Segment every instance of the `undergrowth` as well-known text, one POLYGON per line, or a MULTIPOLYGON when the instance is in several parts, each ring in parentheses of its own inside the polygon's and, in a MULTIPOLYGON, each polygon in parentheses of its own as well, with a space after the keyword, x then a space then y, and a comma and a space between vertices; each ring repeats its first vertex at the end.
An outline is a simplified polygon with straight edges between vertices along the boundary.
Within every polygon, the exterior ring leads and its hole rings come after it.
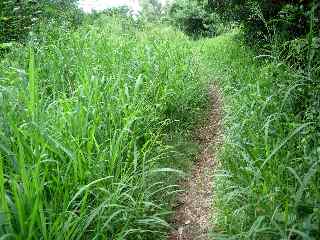
MULTIPOLYGON (((216 218, 213 239, 296 239, 313 240, 318 239, 320 232, 320 195, 319 184, 320 170, 319 123, 315 118, 304 117, 294 111, 298 99, 302 99, 301 88, 306 77, 303 72, 295 71, 279 61, 264 60, 258 57, 238 40, 238 33, 232 33, 213 39, 202 40, 197 43, 208 67, 208 72, 212 74, 222 89, 224 97, 224 143, 220 153, 220 166, 215 178, 216 195, 214 214, 216 218)), ((306 111, 306 115, 314 113, 306 111)))
POLYGON ((145 26, 145 30, 137 30, 133 23, 116 18, 102 17, 92 25, 85 25, 74 31, 55 28, 33 37, 29 43, 11 50, 0 64, 0 239, 163 239, 169 227, 166 221, 170 210, 170 198, 177 190, 173 175, 181 175, 181 170, 186 169, 195 148, 186 144, 188 133, 206 100, 198 68, 199 64, 191 48, 191 44, 185 36, 169 27, 145 26))

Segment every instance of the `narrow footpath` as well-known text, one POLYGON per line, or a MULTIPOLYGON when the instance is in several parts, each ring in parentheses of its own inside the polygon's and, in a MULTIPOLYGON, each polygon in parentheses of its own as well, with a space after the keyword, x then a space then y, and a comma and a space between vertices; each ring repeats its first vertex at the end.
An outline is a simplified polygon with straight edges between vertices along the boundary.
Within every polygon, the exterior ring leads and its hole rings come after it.
POLYGON ((169 240, 204 240, 208 239, 208 233, 211 227, 213 208, 213 193, 214 187, 213 180, 213 176, 216 165, 216 152, 217 148, 221 142, 221 107, 222 103, 218 87, 212 86, 209 93, 210 99, 210 109, 207 117, 195 131, 195 137, 201 149, 196 162, 193 168, 191 176, 186 179, 182 184, 183 191, 177 198, 175 213, 172 223, 175 228, 175 230, 170 233, 169 240))

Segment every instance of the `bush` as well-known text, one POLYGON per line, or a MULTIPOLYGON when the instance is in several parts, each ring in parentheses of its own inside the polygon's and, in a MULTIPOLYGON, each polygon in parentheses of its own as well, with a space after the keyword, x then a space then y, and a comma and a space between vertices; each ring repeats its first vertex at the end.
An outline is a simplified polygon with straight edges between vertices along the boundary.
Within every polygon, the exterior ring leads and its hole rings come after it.
MULTIPOLYGON (((243 24, 246 38, 248 42, 252 43, 252 42, 261 44, 264 43, 271 43, 274 35, 280 36, 279 39, 283 42, 301 37, 305 37, 309 31, 310 21, 311 21, 310 14, 311 10, 314 5, 308 1, 276 1, 265 0, 261 1, 233 1, 232 9, 237 9, 237 14, 241 23, 243 24)), ((317 22, 320 15, 317 13, 317 22)))
POLYGON ((210 13, 201 5, 196 1, 190 0, 185 1, 179 1, 171 6, 169 13, 170 18, 173 23, 180 28, 187 34, 195 38, 204 37, 209 37, 216 36, 219 32, 219 26, 222 22, 218 14, 215 12, 210 13))
POLYGON ((30 0, 24 0, 18 1, 12 0, 0 1, 0 43, 4 48, 6 45, 2 43, 17 42, 23 42, 27 37, 29 32, 32 30, 36 31, 38 25, 44 22, 47 25, 52 23, 52 21, 57 22, 61 25, 67 24, 71 27, 77 26, 81 23, 82 15, 81 11, 77 7, 75 1, 71 0, 67 1, 57 0, 53 1, 45 0, 40 1, 30 0))

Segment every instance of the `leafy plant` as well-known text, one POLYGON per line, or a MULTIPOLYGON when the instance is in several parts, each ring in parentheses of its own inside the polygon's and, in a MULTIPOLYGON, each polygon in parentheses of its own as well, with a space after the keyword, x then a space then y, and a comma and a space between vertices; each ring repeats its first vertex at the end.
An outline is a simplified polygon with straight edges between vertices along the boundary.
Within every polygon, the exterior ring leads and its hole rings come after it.
POLYGON ((82 14, 76 5, 76 1, 72 0, 65 1, 57 0, 53 1, 45 0, 40 1, 28 0, 23 0, 19 1, 13 0, 6 0, 0 2, 0 42, 2 45, 2 49, 4 48, 3 44, 7 44, 14 41, 23 42, 27 38, 30 31, 35 31, 38 24, 44 22, 50 25, 52 20, 57 21, 61 24, 66 22, 72 26, 80 25, 82 14))
POLYGON ((202 91, 202 81, 199 77, 196 57, 186 36, 169 28, 148 26, 143 30, 138 30, 123 18, 102 16, 92 25, 85 25, 76 30, 66 32, 62 27, 55 29, 55 34, 45 41, 38 42, 32 41, 21 47, 13 49, 0 63, 0 178, 0 237, 11 239, 151 239, 164 237, 169 226, 166 221, 170 212, 170 200, 177 190, 174 179, 181 178, 181 171, 172 169, 187 165, 191 150, 187 151, 188 155, 183 154, 183 141, 170 144, 170 139, 186 139, 188 132, 199 113, 199 108, 205 101, 205 95, 202 91))
POLYGON ((197 1, 190 0, 186 1, 178 1, 171 6, 169 13, 172 22, 180 28, 189 35, 195 38, 202 36, 213 36, 217 35, 219 30, 219 26, 222 22, 218 14, 214 12, 212 13, 208 12, 204 7, 204 6, 200 4, 197 1))

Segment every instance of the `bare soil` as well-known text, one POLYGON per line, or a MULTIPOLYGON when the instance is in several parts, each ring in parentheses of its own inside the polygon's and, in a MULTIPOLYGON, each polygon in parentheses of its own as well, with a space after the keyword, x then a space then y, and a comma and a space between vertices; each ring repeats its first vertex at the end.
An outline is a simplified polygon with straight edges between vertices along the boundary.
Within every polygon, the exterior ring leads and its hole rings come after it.
POLYGON ((200 152, 196 162, 193 168, 191 176, 181 183, 182 187, 185 191, 183 192, 177 197, 175 213, 172 222, 176 229, 169 234, 169 240, 204 240, 208 239, 208 233, 211 228, 213 203, 213 192, 214 188, 213 181, 213 175, 216 164, 216 153, 217 147, 221 142, 221 109, 222 101, 220 96, 219 88, 216 86, 212 86, 209 93, 210 99, 210 109, 207 117, 195 131, 195 138, 200 146, 200 152))

